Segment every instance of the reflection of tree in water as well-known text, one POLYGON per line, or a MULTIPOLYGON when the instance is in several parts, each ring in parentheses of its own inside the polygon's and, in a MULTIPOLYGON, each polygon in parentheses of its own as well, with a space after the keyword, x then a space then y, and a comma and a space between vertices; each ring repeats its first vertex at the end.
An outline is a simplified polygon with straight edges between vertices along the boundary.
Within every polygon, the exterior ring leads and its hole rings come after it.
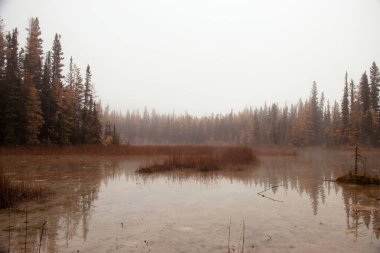
MULTIPOLYGON (((269 188, 278 185, 282 185, 286 191, 289 189, 297 191, 300 196, 306 194, 309 198, 314 215, 317 215, 320 202, 325 205, 326 197, 334 191, 336 195, 342 190, 347 216, 347 223, 348 228, 358 227, 362 224, 366 226, 367 230, 372 229, 378 240, 379 239, 380 229, 380 212, 375 210, 354 210, 351 205, 354 204, 379 208, 377 201, 380 197, 380 189, 373 187, 349 187, 341 186, 333 182, 323 181, 323 179, 332 179, 350 168, 350 161, 347 157, 347 154, 334 152, 330 154, 327 152, 320 154, 311 153, 313 154, 296 157, 265 157, 261 158, 261 162, 252 179, 255 185, 258 185, 264 188, 269 188)), ((274 194, 281 189, 278 187, 270 189, 274 194)))
POLYGON ((353 235, 355 239, 362 236, 365 232, 362 225, 365 225, 367 231, 372 226, 373 232, 378 240, 380 236, 380 211, 377 207, 377 203, 379 198, 379 190, 375 187, 348 186, 347 186, 342 186, 342 194, 345 206, 347 227, 353 235))
MULTIPOLYGON (((54 252, 58 251, 58 246, 56 242, 64 238, 67 246, 72 237, 77 236, 78 228, 82 228, 81 236, 85 241, 88 235, 93 203, 98 197, 98 193, 102 182, 106 182, 110 179, 121 175, 122 171, 117 160, 108 161, 104 161, 100 159, 83 160, 79 162, 77 158, 67 161, 45 161, 45 163, 37 165, 30 161, 27 166, 19 166, 17 169, 17 164, 11 164, 16 167, 15 171, 17 174, 30 175, 31 180, 43 178, 47 179, 54 191, 54 195, 42 204, 35 204, 31 203, 27 204, 29 209, 28 218, 28 229, 27 252, 35 252, 39 243, 42 225, 46 221, 45 231, 41 243, 43 252, 54 252), (28 172, 18 171, 24 169, 28 169, 28 172), (64 231, 62 235, 58 231, 64 231)), ((11 252, 24 252, 25 228, 25 205, 19 205, 19 212, 11 211, 11 222, 13 227, 11 231, 11 252)), ((3 245, 0 250, 8 250, 8 238, 3 235, 0 238, 0 245, 3 245)), ((7 230, 6 224, 1 224, 0 230, 7 230)), ((0 218, 5 217, 5 213, 1 213, 0 218)))
MULTIPOLYGON (((44 202, 30 207, 28 237, 28 252, 35 252, 37 247, 43 222, 47 221, 46 231, 41 245, 44 252, 56 252, 61 245, 56 244, 64 239, 67 247, 74 237, 81 237, 83 241, 87 239, 94 201, 98 198, 99 190, 102 184, 106 185, 115 178, 125 175, 127 180, 135 182, 147 182, 162 178, 178 183, 185 182, 190 179, 201 184, 217 184, 223 179, 231 182, 268 188, 278 185, 283 185, 283 187, 270 189, 275 195, 277 191, 288 190, 297 191, 301 197, 308 196, 313 212, 316 216, 320 204, 325 202, 326 197, 332 192, 338 193, 342 191, 347 217, 347 226, 356 238, 362 233, 369 233, 362 228, 372 229, 378 239, 380 235, 380 211, 355 211, 351 204, 378 207, 375 199, 380 197, 380 189, 366 192, 357 187, 342 187, 335 183, 322 181, 324 178, 333 179, 349 166, 349 161, 345 156, 334 153, 330 155, 326 152, 321 154, 302 155, 295 157, 262 157, 258 168, 237 170, 225 170, 217 172, 197 173, 187 171, 156 174, 145 176, 135 174, 131 169, 128 173, 124 168, 130 166, 116 159, 89 158, 80 160, 76 158, 59 160, 47 159, 43 163, 30 161, 15 163, 15 169, 9 168, 9 172, 15 172, 31 179, 47 179, 52 183, 55 195, 44 202)), ((12 212, 12 252, 23 252, 25 217, 22 205, 19 213, 12 212)), ((0 240, 0 252, 7 250, 8 241, 5 222, 0 222, 1 235, 0 240)), ((7 213, 0 213, 0 221, 7 221, 7 213)), ((137 161, 132 167, 137 168, 141 161, 137 161)))
POLYGON ((215 185, 219 183, 221 179, 226 179, 233 183, 235 182, 244 184, 245 185, 252 185, 253 181, 254 167, 248 167, 237 170, 231 169, 225 169, 218 171, 200 172, 189 170, 182 170, 174 171, 159 173, 143 174, 137 175, 130 175, 130 179, 134 180, 138 179, 142 179, 144 184, 163 178, 168 180, 173 183, 179 183, 179 184, 187 182, 188 180, 192 180, 200 184, 215 185))
MULTIPOLYGON (((312 159, 299 157, 266 157, 261 159, 261 166, 254 178, 254 183, 265 188, 269 188, 275 185, 282 185, 286 191, 290 189, 298 192, 300 196, 305 194, 309 197, 314 215, 317 215, 319 202, 320 200, 324 204, 326 196, 323 179, 325 175, 325 171, 322 168, 327 166, 322 163, 326 163, 326 161, 320 161, 312 159)), ((273 188, 272 190, 274 194, 281 189, 277 188, 273 188)))

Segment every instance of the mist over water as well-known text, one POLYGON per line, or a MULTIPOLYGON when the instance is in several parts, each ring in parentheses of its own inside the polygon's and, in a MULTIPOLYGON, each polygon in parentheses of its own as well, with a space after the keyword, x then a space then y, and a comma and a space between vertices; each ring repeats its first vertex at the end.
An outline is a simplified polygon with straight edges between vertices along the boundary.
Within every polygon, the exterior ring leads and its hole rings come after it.
MULTIPOLYGON (((237 171, 201 172, 171 172, 146 175, 135 174, 135 169, 145 161, 141 158, 95 158, 77 159, 27 158, 18 160, 2 158, 3 170, 16 180, 27 177, 48 184, 56 190, 54 196, 35 204, 28 203, 29 219, 28 247, 31 251, 37 247, 43 221, 47 221, 47 229, 43 235, 42 252, 62 251, 99 252, 153 252, 227 252, 228 225, 231 217, 230 246, 237 248, 241 243, 242 223, 245 222, 245 251, 271 252, 280 250, 284 252, 379 252, 380 222, 380 188, 342 185, 322 180, 334 178, 349 169, 351 155, 347 152, 317 150, 301 153, 297 156, 261 156, 259 165, 237 171), (256 194, 263 191, 264 197, 256 194)), ((22 204, 19 212, 11 213, 11 247, 13 252, 23 252, 25 212, 22 204)), ((1 233, 0 240, 1 249, 5 251, 8 246, 8 213, 4 209, 0 214, 1 233)), ((374 153, 368 156, 372 166, 378 163, 378 156, 374 153)))

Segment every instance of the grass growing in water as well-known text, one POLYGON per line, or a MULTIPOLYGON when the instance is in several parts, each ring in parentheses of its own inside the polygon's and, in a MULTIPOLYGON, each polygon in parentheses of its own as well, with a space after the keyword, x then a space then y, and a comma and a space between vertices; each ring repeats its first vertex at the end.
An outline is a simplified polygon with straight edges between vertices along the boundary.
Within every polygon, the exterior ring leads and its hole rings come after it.
POLYGON ((337 182, 342 183, 352 184, 365 185, 369 185, 371 184, 376 185, 380 185, 380 179, 364 175, 354 174, 350 172, 349 174, 342 176, 336 179, 337 182))
POLYGON ((205 147, 193 146, 195 147, 177 150, 162 161, 156 162, 149 165, 142 166, 136 171, 139 173, 147 173, 171 171, 173 170, 184 169, 200 171, 215 171, 220 170, 228 166, 255 164, 257 159, 252 149, 245 147, 205 147))
MULTIPOLYGON (((181 154, 208 153, 212 150, 228 150, 226 149, 235 150, 230 152, 241 152, 242 149, 248 149, 252 151, 249 147, 229 146, 192 145, 125 145, 107 146, 94 144, 92 145, 51 145, 29 146, 6 146, 0 147, 0 156, 29 155, 34 156, 48 155, 71 156, 80 156, 84 155, 97 156, 133 156, 166 155, 181 154)), ((297 154, 296 150, 289 148, 267 147, 253 148, 253 153, 258 156, 260 155, 267 156, 294 156, 297 154)))
POLYGON ((20 183, 15 183, 11 182, 10 178, 2 173, 0 175, 0 208, 13 207, 16 203, 24 200, 28 200, 37 199, 43 196, 45 192, 40 186, 34 185, 30 183, 25 181, 21 181, 20 183))
POLYGON ((357 143, 355 147, 354 158, 354 173, 351 171, 346 175, 340 177, 335 181, 342 183, 354 184, 363 185, 380 185, 380 180, 377 176, 377 178, 369 176, 366 175, 367 165, 367 161, 366 157, 361 154, 361 151, 358 144, 357 143), (360 164, 363 168, 363 175, 359 174, 358 169, 359 171, 359 166, 360 164))

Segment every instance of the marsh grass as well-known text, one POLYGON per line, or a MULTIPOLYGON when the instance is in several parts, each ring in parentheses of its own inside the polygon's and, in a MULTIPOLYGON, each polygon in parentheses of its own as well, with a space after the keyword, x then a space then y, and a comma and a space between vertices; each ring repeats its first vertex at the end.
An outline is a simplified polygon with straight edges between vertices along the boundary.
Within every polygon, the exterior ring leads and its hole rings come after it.
POLYGON ((292 148, 278 147, 262 147, 258 148, 255 148, 254 151, 258 156, 295 156, 297 155, 297 151, 296 150, 292 148))
POLYGON ((24 200, 32 200, 41 198, 47 191, 40 186, 31 183, 26 181, 22 181, 17 183, 11 182, 10 178, 2 173, 0 175, 0 208, 4 208, 13 207, 17 203, 24 200))
POLYGON ((143 165, 136 171, 139 173, 146 173, 163 172, 177 170, 192 170, 204 172, 213 171, 217 171, 229 167, 239 165, 256 164, 257 159, 252 149, 245 147, 210 147, 194 146, 175 150, 172 154, 160 161, 157 161, 147 165, 143 165))
POLYGON ((336 179, 337 182, 342 183, 348 184, 367 185, 380 185, 380 179, 375 177, 366 176, 366 175, 355 174, 350 172, 349 174, 342 176, 336 179))
MULTIPOLYGON (((212 150, 228 150, 231 155, 230 159, 235 157, 240 158, 240 154, 234 155, 234 152, 238 153, 245 152, 248 150, 252 151, 252 149, 248 147, 234 146, 220 146, 198 145, 119 145, 111 146, 97 145, 42 145, 38 146, 6 146, 0 147, 0 156, 15 155, 31 155, 42 156, 40 155, 77 156, 87 155, 96 156, 137 156, 164 155, 183 154, 208 153, 212 150)), ((253 154, 260 156, 293 156, 297 155, 296 150, 291 148, 267 147, 253 148, 253 154)))

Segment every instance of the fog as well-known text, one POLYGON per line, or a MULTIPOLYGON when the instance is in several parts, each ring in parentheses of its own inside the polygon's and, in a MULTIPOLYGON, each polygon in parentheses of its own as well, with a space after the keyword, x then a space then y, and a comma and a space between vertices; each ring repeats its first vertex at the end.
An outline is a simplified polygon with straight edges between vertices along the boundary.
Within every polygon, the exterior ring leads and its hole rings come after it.
POLYGON ((26 29, 29 17, 39 17, 45 49, 50 49, 55 32, 61 34, 66 66, 70 57, 84 70, 87 64, 91 65, 97 94, 104 105, 109 104, 112 109, 125 111, 135 109, 154 108, 159 112, 187 112, 198 115, 228 112, 232 109, 240 110, 247 106, 259 106, 277 101, 280 105, 293 103, 308 96, 313 81, 317 82, 319 91, 324 91, 327 99, 340 101, 346 70, 357 84, 362 73, 369 68, 373 60, 380 64, 380 0, 374 0, 273 0, 269 1, 243 0, 127 0, 98 1, 82 0, 2 0, 0 4, 0 15, 4 20, 6 31, 18 27, 20 31, 20 45, 25 46, 26 29))

